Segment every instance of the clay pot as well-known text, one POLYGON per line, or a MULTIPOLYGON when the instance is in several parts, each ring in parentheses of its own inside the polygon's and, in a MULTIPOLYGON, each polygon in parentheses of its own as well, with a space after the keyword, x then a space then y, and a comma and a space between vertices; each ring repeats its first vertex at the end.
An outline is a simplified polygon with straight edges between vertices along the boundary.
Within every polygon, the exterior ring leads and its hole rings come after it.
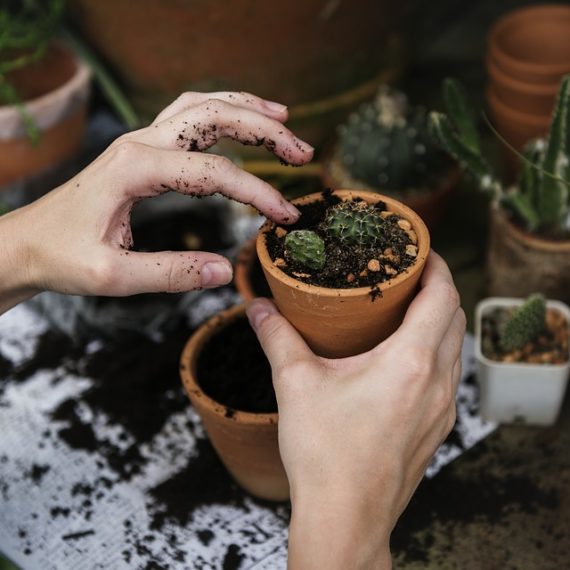
POLYGON ((491 86, 486 92, 486 96, 495 128, 504 139, 516 149, 520 151, 523 149, 527 142, 535 138, 547 136, 551 120, 550 115, 537 115, 525 113, 517 111, 506 105, 499 98, 491 86))
POLYGON ((492 59, 488 59, 487 64, 487 68, 491 81, 492 88, 497 97, 507 106, 516 111, 531 115, 542 116, 550 116, 554 107, 559 86, 559 83, 551 84, 531 84, 522 82, 514 79, 500 69, 492 59))
POLYGON ((76 24, 85 36, 116 72, 138 110, 147 117, 153 116, 184 91, 244 90, 289 105, 292 130, 315 145, 331 131, 339 116, 373 95, 381 81, 396 80, 406 62, 408 53, 406 31, 408 8, 396 0, 354 0, 350 3, 313 0, 279 3, 262 0, 229 0, 225 2, 192 2, 176 0, 151 0, 102 2, 98 0, 75 0, 68 5, 76 24))
POLYGON ((0 106, 0 186, 51 167, 71 157, 79 149, 84 129, 88 102, 90 73, 87 67, 77 59, 69 49, 61 43, 51 45, 43 60, 11 74, 7 77, 24 96, 26 109, 36 122, 41 132, 40 142, 35 147, 27 137, 21 116, 17 109, 12 106, 0 106))
POLYGON ((502 71, 516 80, 529 84, 549 85, 558 84, 562 76, 570 72, 570 43, 569 39, 570 19, 570 6, 559 4, 547 4, 518 9, 508 13, 495 23, 488 34, 488 54, 502 71))
POLYGON ((443 218, 452 198, 452 193, 461 178, 461 171, 455 164, 441 180, 439 187, 424 191, 409 191, 393 192, 386 188, 378 189, 370 187, 363 183, 353 179, 347 171, 337 153, 334 150, 324 157, 321 177, 324 187, 331 188, 339 188, 360 189, 391 196, 400 201, 417 213, 432 233, 443 218))
MULTIPOLYGON (((392 198, 371 192, 352 190, 336 190, 334 194, 343 199, 359 197, 371 204, 384 200, 388 209, 408 220, 418 237, 418 256, 415 264, 391 280, 378 286, 382 293, 373 300, 370 287, 346 289, 332 289, 306 284, 291 277, 275 266, 267 250, 265 236, 273 225, 268 221, 260 230, 256 245, 258 255, 275 301, 282 314, 292 323, 305 339, 314 352, 328 358, 346 357, 367 351, 392 334, 401 323, 408 306, 416 292, 417 285, 430 249, 430 237, 427 228, 419 216, 408 207, 392 198)), ((321 193, 307 195, 292 202, 297 205, 307 204, 322 199, 321 193)))
POLYGON ((488 293, 493 296, 525 297, 535 292, 543 293, 546 297, 560 300, 566 303, 570 303, 570 241, 554 241, 541 238, 524 231, 510 222, 506 214, 498 206, 491 209, 490 235, 487 260, 488 293))
POLYGON ((199 414, 212 444, 223 463, 234 478, 242 487, 253 495, 262 499, 280 501, 289 499, 289 484, 279 455, 278 440, 278 413, 266 414, 236 411, 231 417, 227 417, 227 410, 225 406, 206 395, 200 386, 200 380, 197 376, 197 362, 202 349, 215 334, 234 321, 245 317, 245 305, 239 305, 222 312, 210 319, 193 334, 185 346, 181 355, 180 372, 185 389, 194 407, 199 414))
POLYGON ((271 297, 271 292, 265 278, 256 253, 256 237, 254 236, 247 241, 242 247, 238 254, 234 268, 234 285, 243 300, 247 302, 257 297, 271 297))

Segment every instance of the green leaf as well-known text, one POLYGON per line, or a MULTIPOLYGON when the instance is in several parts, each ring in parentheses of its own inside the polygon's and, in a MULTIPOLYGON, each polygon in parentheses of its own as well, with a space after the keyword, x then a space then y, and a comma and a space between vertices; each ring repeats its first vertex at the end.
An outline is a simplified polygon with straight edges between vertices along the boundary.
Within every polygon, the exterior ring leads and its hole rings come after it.
POLYGON ((533 231, 537 229, 540 225, 540 218, 528 195, 523 194, 519 192, 516 192, 503 197, 503 205, 511 209, 525 224, 528 230, 533 231))
POLYGON ((469 102, 465 88, 459 81, 451 78, 446 78, 443 83, 443 96, 444 102, 448 116, 458 133, 459 137, 468 148, 474 152, 480 152, 480 143, 475 112, 469 102))

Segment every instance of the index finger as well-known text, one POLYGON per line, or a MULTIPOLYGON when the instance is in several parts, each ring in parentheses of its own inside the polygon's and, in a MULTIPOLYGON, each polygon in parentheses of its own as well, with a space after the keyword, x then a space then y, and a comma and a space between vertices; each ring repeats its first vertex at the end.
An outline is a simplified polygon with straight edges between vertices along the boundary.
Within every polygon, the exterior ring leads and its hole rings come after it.
POLYGON ((454 318, 460 303, 459 293, 455 287, 451 273, 443 258, 431 250, 421 280, 421 290, 409 306, 402 324, 393 336, 394 340, 400 340, 408 344, 417 344, 435 350, 439 347, 454 318))

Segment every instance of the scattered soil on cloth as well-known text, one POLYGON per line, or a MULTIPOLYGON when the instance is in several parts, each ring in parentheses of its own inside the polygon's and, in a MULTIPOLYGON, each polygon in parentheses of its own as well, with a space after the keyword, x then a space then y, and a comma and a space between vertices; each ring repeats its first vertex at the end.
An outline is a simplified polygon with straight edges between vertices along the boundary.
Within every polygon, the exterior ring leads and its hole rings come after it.
POLYGON ((277 404, 272 383, 271 368, 254 332, 245 318, 239 318, 215 334, 205 346, 197 361, 197 375, 201 387, 208 396, 227 407, 227 417, 232 417, 235 410, 257 413, 277 413, 277 404))
POLYGON ((529 342, 521 349, 504 353, 499 347, 499 332, 501 325, 513 312, 515 308, 499 308, 482 317, 482 351, 484 356, 494 361, 509 363, 552 364, 562 364, 568 361, 569 353, 569 331, 568 324, 563 314, 552 308, 547 308, 544 331, 534 340, 529 342))
MULTIPOLYGON (((329 208, 342 201, 332 192, 326 189, 322 194, 322 201, 298 206, 302 216, 295 224, 288 226, 276 226, 266 234, 266 243, 271 260, 285 260, 286 265, 279 267, 288 275, 305 283, 335 289, 343 289, 361 287, 376 287, 403 272, 415 262, 416 257, 406 253, 406 247, 415 245, 409 234, 397 224, 404 219, 394 214, 385 218, 385 235, 376 246, 343 245, 327 236, 321 227, 329 208), (284 245, 286 232, 304 229, 315 231, 325 242, 326 263, 322 270, 315 271, 287 260, 284 245), (371 260, 379 261, 377 270, 369 270, 371 260)), ((386 203, 380 201, 374 205, 379 214, 387 210, 386 203)), ((362 201, 354 198, 354 202, 362 201)))

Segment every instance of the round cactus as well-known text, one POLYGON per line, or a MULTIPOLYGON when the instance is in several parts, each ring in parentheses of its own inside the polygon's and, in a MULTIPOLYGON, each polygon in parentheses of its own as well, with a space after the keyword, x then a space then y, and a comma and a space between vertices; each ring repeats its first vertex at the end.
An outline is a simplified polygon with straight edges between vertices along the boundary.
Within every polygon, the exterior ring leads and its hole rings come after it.
POLYGON ((522 349, 521 348, 527 343, 533 340, 541 333, 545 326, 546 308, 546 303, 544 297, 539 294, 533 294, 523 304, 514 311, 501 328, 500 332, 499 343, 500 348, 505 352, 522 349))
POLYGON ((378 210, 364 202, 342 202, 329 209, 322 226, 329 236, 344 245, 351 245, 372 246, 376 244, 383 235, 385 222, 379 214, 378 210))
POLYGON ((321 270, 326 262, 325 249, 325 244, 321 237, 313 231, 307 230, 295 230, 288 233, 285 238, 285 255, 287 259, 306 268, 314 270, 321 270))
POLYGON ((339 158, 352 178, 375 188, 399 191, 425 186, 426 175, 432 171, 437 152, 429 135, 426 113, 422 108, 409 108, 406 96, 385 86, 379 91, 375 101, 362 105, 359 110, 350 116, 348 122, 339 128, 339 158))

